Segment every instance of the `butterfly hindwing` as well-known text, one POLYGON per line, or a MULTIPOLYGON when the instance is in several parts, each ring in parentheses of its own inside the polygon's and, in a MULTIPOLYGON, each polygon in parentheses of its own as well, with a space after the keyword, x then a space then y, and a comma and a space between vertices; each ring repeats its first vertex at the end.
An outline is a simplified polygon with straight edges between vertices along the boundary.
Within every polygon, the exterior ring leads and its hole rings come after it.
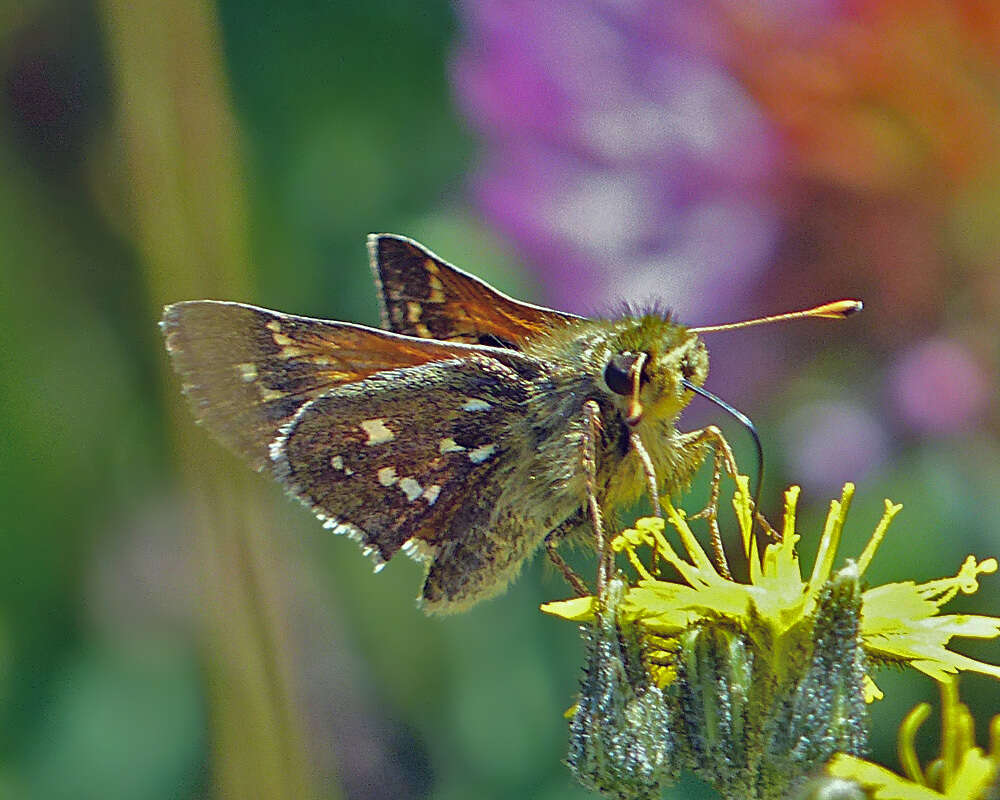
POLYGON ((523 414, 543 365, 516 353, 493 355, 480 354, 375 374, 360 382, 337 387, 305 405, 272 446, 275 475, 331 528, 357 538, 377 563, 387 561, 401 549, 432 564, 439 553, 450 552, 474 530, 489 528, 494 508, 483 492, 500 484, 498 472, 511 469, 523 446, 508 434, 511 416, 523 414), (421 409, 419 424, 415 424, 415 409, 421 409))
POLYGON ((412 336, 520 349, 526 339, 560 325, 579 318, 573 315, 514 300, 475 277, 447 263, 419 244, 405 237, 386 234, 371 234, 368 240, 371 263, 377 279, 384 327, 395 332, 412 336))

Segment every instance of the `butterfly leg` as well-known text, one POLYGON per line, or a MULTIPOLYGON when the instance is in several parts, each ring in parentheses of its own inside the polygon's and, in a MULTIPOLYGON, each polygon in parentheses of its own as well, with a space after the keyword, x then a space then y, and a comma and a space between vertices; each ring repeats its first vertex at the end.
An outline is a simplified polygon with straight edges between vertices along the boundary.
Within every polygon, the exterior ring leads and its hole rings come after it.
POLYGON ((638 433, 634 429, 630 434, 630 443, 640 460, 646 480, 649 497, 655 517, 664 518, 658 490, 658 480, 653 463, 638 433))
POLYGON ((578 596, 588 596, 591 592, 584 582, 572 569, 559 554, 557 549, 558 543, 568 531, 572 529, 571 520, 547 534, 544 541, 547 554, 550 560, 578 596))
POLYGON ((598 555, 597 596, 602 597, 611 572, 611 551, 605 535, 603 515, 597 496, 597 470, 596 447, 601 435, 602 425, 599 405, 592 399, 583 404, 583 434, 581 442, 581 463, 585 478, 585 488, 587 499, 587 510, 593 527, 595 538, 595 548, 598 555))
POLYGON ((708 521, 713 551, 717 568, 723 577, 731 579, 732 576, 728 566, 718 522, 718 506, 723 472, 735 480, 737 474, 737 465, 730 446, 717 426, 709 426, 701 430, 692 432, 687 446, 709 445, 714 450, 713 474, 710 486, 710 497, 707 506, 696 514, 692 515, 691 519, 704 518, 708 521))
MULTIPOLYGON (((658 480, 654 465, 637 431, 632 430, 630 434, 630 443, 640 460, 647 483, 647 488, 654 515, 659 518, 664 517, 658 489, 658 480)), ((658 551, 654 549, 652 557, 652 568, 655 573, 658 568, 659 558, 658 551)))

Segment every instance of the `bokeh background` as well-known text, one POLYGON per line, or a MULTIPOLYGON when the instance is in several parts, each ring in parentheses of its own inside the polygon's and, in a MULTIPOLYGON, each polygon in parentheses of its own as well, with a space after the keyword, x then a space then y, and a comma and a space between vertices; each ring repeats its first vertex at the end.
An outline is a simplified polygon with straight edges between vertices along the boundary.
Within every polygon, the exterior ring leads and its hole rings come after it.
MULTIPOLYGON (((163 303, 200 296, 241 300, 299 313, 374 323, 377 311, 363 243, 368 231, 405 232, 514 295, 587 314, 658 297, 692 325, 723 322, 857 295, 867 311, 845 323, 818 321, 712 335, 710 387, 756 419, 767 449, 764 506, 774 511, 787 481, 802 483, 807 534, 845 479, 859 482, 843 553, 859 553, 887 495, 906 506, 869 575, 876 581, 951 575, 966 555, 1000 552, 1000 455, 997 396, 1000 289, 1000 10, 988 0, 784 0, 780 2, 402 2, 28 0, 0 4, 0 798, 155 800, 174 798, 584 798, 564 767, 565 711, 575 692, 581 650, 573 627, 538 614, 537 604, 567 591, 538 558, 510 593, 459 618, 427 619, 413 607, 421 569, 401 559, 375 577, 368 562, 194 426, 166 362, 156 324, 163 303)), ((929 680, 892 672, 877 676, 888 697, 873 708, 875 757, 893 766, 894 727, 915 701, 936 699, 929 680)), ((971 675, 961 685, 985 738, 986 719, 1000 709, 997 683, 971 675)), ((701 403, 685 415, 685 426, 721 423, 749 464, 744 433, 701 403)), ((998 613, 1000 580, 986 580, 983 592, 953 607, 998 613)), ((983 660, 1000 661, 996 642, 957 645, 983 660)), ((690 782, 670 796, 712 796, 690 782)), ((929 753, 937 733, 929 722, 919 741, 929 753)))

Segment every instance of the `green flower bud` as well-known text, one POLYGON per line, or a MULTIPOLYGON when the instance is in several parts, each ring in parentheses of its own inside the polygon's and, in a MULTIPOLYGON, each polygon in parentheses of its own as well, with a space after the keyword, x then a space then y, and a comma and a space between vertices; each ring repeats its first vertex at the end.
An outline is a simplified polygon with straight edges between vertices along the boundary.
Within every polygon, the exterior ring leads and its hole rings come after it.
POLYGON ((856 567, 852 564, 838 572, 822 589, 811 624, 811 640, 803 655, 809 655, 781 680, 765 728, 769 740, 766 746, 766 757, 762 762, 762 783, 782 790, 794 786, 819 769, 836 753, 861 755, 866 747, 868 714, 865 699, 865 678, 867 663, 860 639, 862 596, 856 567))
POLYGON ((570 744, 567 762, 581 783, 607 797, 623 800, 659 798, 661 784, 676 777, 676 767, 672 761, 673 743, 668 721, 668 712, 661 690, 652 683, 644 661, 642 640, 634 623, 621 623, 618 607, 625 588, 624 582, 616 577, 608 585, 604 605, 591 624, 581 626, 586 652, 580 695, 570 725, 570 744))

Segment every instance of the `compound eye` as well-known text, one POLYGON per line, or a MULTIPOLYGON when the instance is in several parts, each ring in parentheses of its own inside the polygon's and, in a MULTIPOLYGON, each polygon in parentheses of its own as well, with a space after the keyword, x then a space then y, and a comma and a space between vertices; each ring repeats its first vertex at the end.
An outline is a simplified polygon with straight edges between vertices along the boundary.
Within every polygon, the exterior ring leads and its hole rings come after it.
POLYGON ((603 375, 605 383, 612 392, 624 396, 631 394, 633 387, 632 370, 640 355, 628 352, 617 354, 611 358, 605 368, 603 375))

